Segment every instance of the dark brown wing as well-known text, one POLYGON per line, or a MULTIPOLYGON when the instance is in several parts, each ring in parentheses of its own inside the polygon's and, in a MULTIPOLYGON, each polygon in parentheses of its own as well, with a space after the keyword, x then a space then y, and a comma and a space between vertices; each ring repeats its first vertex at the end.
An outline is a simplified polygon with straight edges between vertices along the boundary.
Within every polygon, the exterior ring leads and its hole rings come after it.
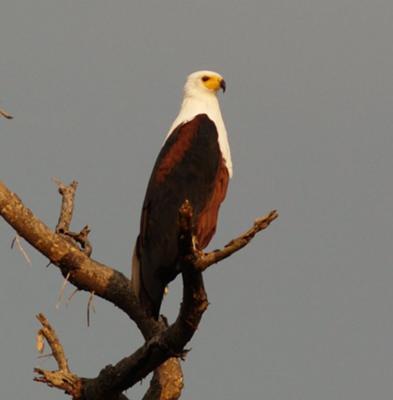
POLYGON ((158 316, 164 290, 168 283, 181 271, 178 262, 178 211, 185 198, 189 200, 193 206, 197 237, 201 248, 206 247, 215 231, 219 207, 225 196, 228 182, 228 173, 219 147, 217 130, 215 125, 206 114, 199 114, 192 120, 177 127, 169 137, 163 147, 158 157, 149 182, 144 202, 141 219, 141 227, 137 245, 136 253, 140 266, 140 292, 141 300, 154 316, 158 316))

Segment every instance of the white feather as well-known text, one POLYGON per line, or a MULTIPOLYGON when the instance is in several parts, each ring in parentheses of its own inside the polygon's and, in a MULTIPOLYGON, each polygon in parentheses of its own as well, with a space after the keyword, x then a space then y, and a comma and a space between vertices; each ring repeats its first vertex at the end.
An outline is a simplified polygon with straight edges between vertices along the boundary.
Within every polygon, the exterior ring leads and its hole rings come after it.
POLYGON ((228 170, 229 176, 232 177, 232 165, 231 156, 227 133, 220 109, 220 108, 216 92, 210 90, 205 87, 200 79, 205 75, 213 75, 222 78, 219 74, 211 71, 198 71, 188 76, 184 89, 184 95, 180 110, 178 115, 172 124, 166 137, 164 143, 177 126, 193 119, 197 114, 207 114, 210 119, 215 123, 217 130, 220 149, 228 170))

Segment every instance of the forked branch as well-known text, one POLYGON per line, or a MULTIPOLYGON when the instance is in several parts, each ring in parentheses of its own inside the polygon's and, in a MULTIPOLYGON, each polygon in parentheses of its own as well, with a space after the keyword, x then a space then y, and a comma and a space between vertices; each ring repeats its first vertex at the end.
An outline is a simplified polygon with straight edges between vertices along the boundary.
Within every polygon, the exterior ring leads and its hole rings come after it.
MULTIPOLYGON (((45 370, 39 368, 35 368, 34 371, 37 375, 34 379, 35 381, 45 383, 49 386, 64 390, 67 394, 71 395, 74 400, 81 399, 80 395, 82 384, 81 379, 70 371, 63 347, 58 338, 57 334, 43 314, 40 314, 36 316, 42 326, 38 333, 38 343, 41 343, 41 337, 46 340, 52 352, 52 355, 56 361, 58 369, 53 371, 45 370)), ((41 351, 43 350, 43 346, 37 350, 41 351)))
POLYGON ((201 272, 211 265, 229 256, 249 243, 256 234, 267 227, 278 215, 276 210, 256 221, 253 227, 226 245, 223 249, 206 254, 198 251, 193 235, 192 216, 192 208, 188 202, 183 205, 179 213, 181 258, 183 286, 183 301, 176 321, 168 327, 161 318, 157 321, 146 315, 131 287, 130 280, 115 269, 91 259, 63 234, 68 231, 71 220, 76 186, 68 192, 63 188, 61 193, 63 197, 62 210, 68 209, 60 218, 57 233, 52 231, 29 210, 16 195, 0 182, 0 214, 17 232, 61 270, 63 276, 67 276, 70 282, 79 289, 88 291, 109 301, 121 309, 137 324, 146 340, 145 344, 131 355, 124 358, 115 365, 104 367, 96 378, 92 379, 78 377, 70 371, 63 349, 54 331, 46 319, 41 314, 38 318, 42 325, 39 334, 43 336, 51 348, 58 365, 57 371, 34 370, 39 376, 35 379, 64 390, 76 400, 118 400, 127 398, 121 394, 155 369, 156 371, 149 390, 143 400, 175 400, 179 398, 183 384, 181 370, 177 359, 185 354, 184 348, 195 332, 208 303, 201 272), (175 367, 171 376, 169 366, 175 367), (164 393, 164 387, 171 389, 164 393), (68 196, 68 200, 63 199, 68 196))

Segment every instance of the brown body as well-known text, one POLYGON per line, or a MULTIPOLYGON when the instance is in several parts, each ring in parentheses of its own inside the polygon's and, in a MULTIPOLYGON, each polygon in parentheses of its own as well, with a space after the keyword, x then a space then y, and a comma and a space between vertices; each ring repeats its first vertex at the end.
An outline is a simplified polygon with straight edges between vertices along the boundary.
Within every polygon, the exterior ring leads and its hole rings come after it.
POLYGON ((143 304, 151 315, 158 316, 165 287, 174 279, 181 270, 178 260, 179 256, 178 243, 178 211, 183 202, 188 199, 193 207, 195 231, 198 246, 201 250, 206 247, 215 233, 219 208, 225 197, 228 184, 229 176, 218 142, 218 133, 215 125, 206 114, 199 114, 190 121, 177 127, 167 139, 158 157, 149 182, 142 211, 140 233, 136 245, 133 263, 133 284, 143 304))

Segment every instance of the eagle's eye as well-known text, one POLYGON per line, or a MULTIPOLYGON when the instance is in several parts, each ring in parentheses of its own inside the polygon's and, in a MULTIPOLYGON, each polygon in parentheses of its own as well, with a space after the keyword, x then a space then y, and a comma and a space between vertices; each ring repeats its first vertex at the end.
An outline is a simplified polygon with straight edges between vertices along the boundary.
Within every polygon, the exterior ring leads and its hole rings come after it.
POLYGON ((203 82, 205 82, 209 80, 211 78, 208 76, 204 76, 201 78, 203 82))

